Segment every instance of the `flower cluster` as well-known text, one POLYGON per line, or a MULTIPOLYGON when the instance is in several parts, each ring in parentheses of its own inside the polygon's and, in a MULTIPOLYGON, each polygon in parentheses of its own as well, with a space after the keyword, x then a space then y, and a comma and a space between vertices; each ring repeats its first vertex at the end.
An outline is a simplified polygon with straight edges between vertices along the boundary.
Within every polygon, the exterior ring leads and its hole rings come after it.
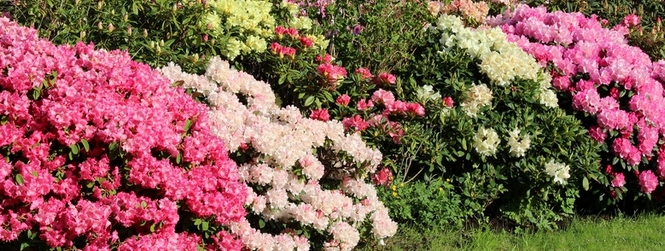
POLYGON ((331 63, 323 63, 317 66, 317 72, 322 76, 325 81, 325 85, 324 86, 334 90, 337 86, 343 79, 347 77, 347 73, 346 68, 335 65, 331 63))
POLYGON ((306 8, 316 8, 318 12, 318 13, 322 18, 326 18, 326 14, 325 10, 327 6, 333 4, 335 0, 318 0, 314 1, 302 0, 285 0, 284 2, 295 5, 301 9, 301 14, 306 15, 307 15, 306 8))
POLYGON ((557 163, 552 160, 545 164, 545 172, 549 175, 553 177, 553 181, 554 183, 558 183, 562 185, 566 185, 567 183, 567 179, 570 178, 570 168, 567 164, 557 163))
POLYGON ((282 233, 274 236, 251 227, 249 220, 233 225, 230 230, 244 243, 245 248, 252 250, 291 250, 295 248, 306 250, 316 244, 291 229, 308 232, 313 239, 318 232, 325 233, 322 238, 332 237, 324 242, 327 249, 350 250, 358 243, 360 234, 357 229, 369 226, 374 237, 380 240, 393 235, 397 226, 388 216, 387 210, 379 200, 373 186, 364 181, 370 173, 374 173, 381 160, 381 152, 367 147, 358 134, 345 134, 343 125, 338 121, 326 121, 322 111, 317 111, 314 119, 304 118, 296 107, 279 108, 275 103, 275 95, 268 84, 256 80, 249 74, 232 69, 227 62, 215 57, 210 62, 205 76, 192 75, 181 72, 179 67, 172 64, 159 70, 173 81, 184 81, 184 86, 206 96, 210 106, 211 123, 213 130, 229 147, 232 152, 241 153, 250 158, 240 164, 241 180, 246 183, 249 196, 245 203, 251 215, 259 216, 263 221, 289 224, 290 228, 276 229, 282 233), (241 103, 237 96, 244 96, 246 104, 241 103))
MULTIPOLYGON (((416 90, 416 99, 422 103, 426 103, 435 100, 441 100, 442 98, 440 93, 434 91, 432 86, 428 85, 424 85, 416 90)), ((452 99, 449 101, 452 102, 452 99)))
POLYGON ((478 114, 481 108, 491 105, 492 99, 492 91, 484 84, 479 85, 473 84, 466 93, 466 97, 460 105, 463 111, 470 117, 476 117, 478 114))
MULTIPOLYGON (((522 4, 513 11, 489 20, 489 24, 501 27, 509 39, 534 56, 541 65, 552 65, 553 87, 572 96, 572 108, 596 119, 588 125, 590 134, 594 139, 607 144, 611 152, 623 162, 638 169, 650 169, 651 163, 655 161, 661 178, 665 177, 660 170, 665 170, 665 151, 658 150, 660 136, 665 130, 665 100, 662 83, 662 62, 652 63, 649 57, 638 48, 629 46, 625 38, 626 28, 605 29, 595 16, 588 18, 580 13, 547 12, 545 8, 531 8, 522 4)), ((649 193, 659 184, 651 182, 652 170, 644 170, 639 177, 642 191, 649 193)), ((620 169, 626 169, 617 165, 612 186, 619 187, 624 184, 624 175, 618 175, 620 169)), ((629 15, 621 26, 633 26, 639 24, 639 17, 629 15)))
MULTIPOLYGON (((414 102, 406 102, 401 100, 397 100, 392 92, 384 89, 379 89, 374 91, 370 99, 364 99, 358 100, 356 107, 358 111, 364 112, 364 114, 368 114, 367 119, 360 115, 355 115, 342 118, 343 126, 348 130, 352 129, 356 132, 362 132, 369 128, 374 127, 387 134, 391 137, 393 142, 397 144, 404 135, 404 131, 401 124, 394 119, 405 117, 424 117, 426 112, 425 109, 420 103, 414 102), (381 111, 379 108, 383 108, 381 111)), ((345 109, 344 101, 348 104, 350 97, 344 94, 337 99, 344 102, 336 102, 345 109)))
POLYGON ((38 38, 35 30, 21 27, 5 18, 0 18, 0 80, 0 160, 0 175, 3 185, 0 195, 3 199, 0 206, 0 241, 15 242, 23 232, 36 230, 40 239, 53 248, 72 248, 76 239, 85 239, 85 246, 76 245, 84 250, 108 250, 112 247, 122 250, 152 249, 175 250, 196 250, 214 242, 201 233, 176 231, 176 225, 189 219, 181 219, 180 215, 209 222, 211 227, 222 230, 215 233, 219 249, 240 250, 240 243, 222 229, 241 221, 246 213, 243 207, 247 194, 245 186, 240 182, 237 166, 228 156, 224 144, 210 132, 206 106, 196 102, 180 88, 171 88, 169 81, 147 65, 133 62, 127 52, 95 50, 92 45, 58 46, 38 38))
POLYGON ((496 131, 490 128, 488 129, 482 127, 478 129, 478 130, 474 137, 473 145, 476 150, 480 155, 485 156, 493 156, 496 152, 499 145, 501 141, 496 131))
POLYGON ((523 157, 530 146, 531 141, 529 135, 525 135, 520 137, 520 129, 515 128, 513 131, 509 132, 509 136, 507 141, 510 148, 509 152, 510 152, 511 156, 516 157, 523 157))
POLYGON ((452 15, 456 15, 460 16, 465 19, 467 24, 476 24, 483 23, 489 11, 489 7, 486 2, 478 2, 476 3, 470 0, 455 0, 450 3, 446 5, 446 4, 440 1, 428 1, 428 9, 432 15, 436 17, 440 13, 452 15))
POLYGON ((272 53, 279 56, 281 59, 285 56, 290 57, 288 58, 294 59, 296 54, 296 49, 291 47, 285 46, 283 46, 276 42, 275 42, 271 44, 270 48, 272 53))
POLYGON ((532 80, 540 83, 540 92, 537 97, 540 101, 540 103, 548 107, 558 107, 558 101, 555 93, 551 88, 551 76, 544 73, 543 68, 536 62, 532 56, 525 52, 515 44, 507 41, 506 36, 499 28, 474 29, 466 28, 459 17, 446 15, 442 15, 437 22, 437 26, 433 29, 441 32, 442 34, 440 41, 446 48, 458 47, 465 50, 469 55, 480 60, 479 66, 482 73, 486 74, 495 85, 504 86, 518 78, 526 80, 532 80))

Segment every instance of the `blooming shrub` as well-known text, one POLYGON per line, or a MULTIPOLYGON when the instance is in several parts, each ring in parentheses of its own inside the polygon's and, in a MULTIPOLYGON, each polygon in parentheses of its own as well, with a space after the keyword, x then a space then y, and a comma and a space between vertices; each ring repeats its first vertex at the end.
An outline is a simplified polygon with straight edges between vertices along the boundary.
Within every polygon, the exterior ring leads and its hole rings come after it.
POLYGON ((2 135, 0 143, 0 176, 2 180, 0 216, 0 246, 14 250, 29 247, 37 249, 58 248, 92 250, 135 250, 140 249, 197 250, 201 248, 232 250, 240 250, 241 242, 226 232, 245 216, 244 204, 247 194, 246 187, 240 184, 237 165, 229 158, 224 143, 209 131, 210 122, 205 105, 197 103, 181 89, 170 88, 168 80, 145 65, 132 61, 127 53, 116 51, 110 52, 94 50, 92 45, 56 46, 38 38, 35 30, 21 27, 5 18, 0 18, 0 131, 2 135))
MULTIPOLYGON (((488 22, 503 29, 509 40, 516 43, 527 52, 533 55, 540 64, 549 68, 553 78, 553 84, 565 99, 566 108, 579 112, 594 139, 606 145, 603 166, 610 165, 606 170, 607 177, 601 177, 597 180, 605 186, 596 190, 601 198, 608 194, 615 198, 622 198, 627 191, 630 197, 639 196, 638 190, 650 195, 659 185, 658 179, 652 174, 657 173, 663 178, 665 167, 665 152, 661 150, 661 135, 665 130, 665 117, 662 113, 665 103, 662 83, 658 79, 658 63, 653 64, 648 56, 638 48, 628 45, 625 37, 629 29, 621 24, 611 29, 604 28, 601 22, 594 17, 588 18, 580 13, 547 12, 545 8, 532 8, 523 5, 488 22), (626 186, 617 186, 625 182, 608 182, 612 176, 627 180, 626 186)), ((629 18, 626 24, 635 25, 635 18, 629 18)))
MULTIPOLYGON (((382 151, 387 158, 402 161, 393 166, 402 183, 416 178, 431 184, 434 179, 450 180, 451 188, 449 198, 459 198, 464 208, 447 207, 455 212, 445 214, 435 221, 455 223, 473 218, 496 217, 510 221, 521 227, 556 228, 555 222, 572 215, 575 199, 590 177, 600 176, 598 152, 599 145, 590 138, 577 120, 558 107, 558 100, 550 83, 551 78, 533 58, 514 44, 507 41, 505 35, 497 28, 467 28, 459 16, 442 15, 434 26, 429 27, 428 44, 419 49, 420 54, 415 61, 402 88, 400 98, 416 100, 427 112, 424 119, 409 120, 402 123, 403 130, 407 132, 401 141, 401 151, 382 151)), ((403 213, 409 207, 400 203, 389 203, 396 215, 407 221, 410 215, 403 213)), ((423 209, 437 211, 442 210, 417 201, 423 209)), ((388 192, 384 200, 393 200, 388 192)))
POLYGON ((568 13, 583 13, 587 16, 594 14, 601 18, 600 23, 611 26, 622 24, 629 27, 630 32, 627 38, 629 44, 635 46, 640 47, 654 61, 665 58, 665 34, 663 31, 662 20, 665 16, 665 4, 661 1, 592 1, 576 0, 572 1, 568 0, 530 0, 522 2, 533 7, 544 6, 551 12, 558 11, 562 11, 568 13))
POLYGON ((339 121, 323 119, 319 111, 310 119, 303 117, 298 109, 292 106, 281 108, 275 104, 276 97, 268 84, 258 81, 249 74, 231 69, 229 64, 218 58, 212 58, 205 76, 185 74, 176 64, 160 69, 165 76, 204 96, 210 106, 211 125, 214 133, 224 141, 240 164, 241 180, 246 183, 249 197, 244 203, 249 213, 246 220, 232 226, 231 231, 244 243, 244 247, 251 250, 292 250, 296 247, 300 250, 316 249, 337 250, 349 250, 356 246, 362 237, 371 237, 382 240, 395 234, 397 225, 389 218, 387 210, 379 200, 373 186, 365 181, 376 169, 381 160, 381 152, 367 147, 358 134, 345 134, 343 125, 339 121))

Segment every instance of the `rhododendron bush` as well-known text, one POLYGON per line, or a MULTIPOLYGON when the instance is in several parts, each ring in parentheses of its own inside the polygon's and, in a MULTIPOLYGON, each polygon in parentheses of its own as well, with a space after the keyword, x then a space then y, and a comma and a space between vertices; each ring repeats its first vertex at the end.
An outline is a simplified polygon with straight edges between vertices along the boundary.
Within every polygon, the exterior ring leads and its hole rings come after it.
POLYGON ((126 52, 95 51, 92 45, 56 46, 38 38, 35 30, 21 27, 3 17, 0 23, 0 153, 1 204, 0 209, 0 239, 4 248, 16 250, 30 247, 39 250, 54 248, 93 250, 191 250, 208 249, 239 250, 243 245, 227 231, 240 223, 246 213, 243 207, 248 190, 239 180, 237 165, 229 157, 223 141, 212 134, 206 106, 196 102, 181 89, 170 88, 170 81, 146 65, 133 62, 126 52))
POLYGON ((597 189, 599 196, 620 199, 626 196, 633 197, 643 195, 662 194, 659 179, 665 178, 665 148, 662 143, 661 135, 665 132, 665 99, 663 95, 662 62, 652 63, 648 55, 642 52, 639 48, 628 45, 625 37, 629 28, 637 23, 634 16, 627 16, 623 23, 612 28, 606 27, 594 16, 588 18, 579 13, 548 12, 543 8, 532 8, 522 5, 513 11, 489 20, 490 24, 501 28, 507 35, 509 40, 515 42, 526 51, 534 56, 539 63, 549 68, 553 79, 553 85, 558 89, 566 107, 578 112, 588 128, 590 136, 605 145, 603 168, 606 175, 596 179, 607 187, 597 189))
POLYGON ((164 75, 201 95, 210 106, 211 127, 214 133, 227 144, 240 164, 241 180, 246 183, 249 197, 244 203, 249 213, 245 221, 232 225, 231 231, 243 241, 245 247, 252 250, 306 250, 310 248, 332 250, 349 250, 356 246, 362 237, 371 237, 382 240, 395 234, 397 225, 389 218, 387 210, 378 199, 375 188, 365 181, 381 161, 381 152, 368 148, 357 133, 347 135, 340 121, 324 121, 303 117, 298 109, 292 106, 281 108, 275 104, 275 95, 268 84, 258 81, 249 74, 231 69, 228 63, 218 58, 212 58, 204 76, 186 74, 177 66, 172 64, 160 70, 164 75))
POLYGON ((573 214, 574 202, 587 175, 599 175, 598 154, 599 145, 592 141, 578 120, 558 107, 558 100, 550 83, 551 79, 535 59, 507 40, 499 28, 468 28, 461 17, 442 14, 428 30, 428 42, 414 63, 409 82, 402 85, 402 95, 423 105, 427 111, 425 119, 405 121, 402 126, 407 133, 403 139, 403 157, 409 161, 397 169, 398 176, 450 179, 455 189, 449 192, 460 194, 466 209, 456 214, 466 218, 487 216, 503 218, 525 227, 556 228, 555 222, 573 214))

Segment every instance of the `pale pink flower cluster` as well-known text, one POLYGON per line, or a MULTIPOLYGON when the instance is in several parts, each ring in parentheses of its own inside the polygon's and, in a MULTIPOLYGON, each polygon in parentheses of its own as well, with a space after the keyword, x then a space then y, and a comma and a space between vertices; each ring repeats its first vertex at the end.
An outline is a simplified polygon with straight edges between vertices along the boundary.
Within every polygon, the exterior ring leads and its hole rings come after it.
MULTIPOLYGON (((629 46, 624 36, 628 30, 623 24, 611 29, 603 28, 601 22, 594 16, 588 18, 580 13, 547 12, 545 8, 533 8, 520 4, 515 10, 488 20, 489 24, 500 27, 507 35, 509 41, 513 41, 530 54, 542 65, 553 64, 558 70, 552 72, 554 88, 572 94, 572 108, 596 117, 596 124, 591 125, 589 132, 594 139, 608 144, 612 152, 630 165, 635 166, 642 164, 647 165, 643 160, 651 161, 652 157, 657 155, 658 170, 661 178, 665 178, 665 158, 665 149, 654 151, 665 130, 665 102, 663 85, 665 62, 652 63, 649 57, 637 47, 629 46), (572 81, 583 74, 585 77, 576 81, 572 81)), ((657 183, 651 182, 651 175, 641 173, 640 180, 644 192, 650 192, 657 183)), ((637 25, 639 19, 633 15, 626 18, 625 25, 637 25)), ((612 185, 622 185, 624 175, 612 185)))
MULTIPOLYGON (((361 225, 369 223, 373 230, 373 237, 381 240, 395 234, 397 226, 388 216, 387 210, 379 200, 374 186, 365 181, 376 169, 382 158, 380 151, 368 148, 358 133, 346 134, 344 127, 339 121, 322 121, 303 117, 296 107, 279 108, 275 105, 274 96, 268 84, 255 80, 251 75, 231 69, 227 62, 215 57, 210 62, 205 76, 197 76, 183 73, 179 67, 171 64, 159 70, 173 81, 184 81, 183 85, 207 96, 214 130, 229 146, 251 146, 257 155, 251 160, 239 166, 241 179, 247 184, 249 196, 245 204, 250 213, 261 216, 265 221, 282 222, 297 221, 305 231, 323 231, 333 237, 326 243, 327 247, 349 250, 357 245, 361 225), (329 184, 337 184, 336 188, 322 189, 320 181, 329 184), (246 105, 238 101, 236 95, 241 95, 251 101, 246 105)), ((286 230, 277 236, 262 232, 251 227, 247 220, 231 226, 231 231, 242 240, 246 248, 252 250, 308 250, 310 245, 307 238, 286 230)), ((381 101, 385 102, 390 100, 386 97, 381 101)))
MULTIPOLYGON (((95 50, 93 45, 58 46, 37 37, 37 31, 19 26, 5 18, 0 18, 0 102, 0 148, 2 152, 0 159, 0 197, 0 242, 14 242, 26 230, 36 231, 38 238, 54 249, 70 249, 78 238, 85 240, 84 250, 149 250, 196 250, 205 246, 204 237, 194 233, 175 233, 181 214, 201 219, 215 219, 209 224, 215 228, 227 226, 244 218, 246 213, 243 207, 247 194, 246 187, 240 182, 236 164, 229 157, 223 143, 210 132, 206 106, 196 102, 180 88, 170 88, 171 82, 147 65, 133 62, 127 52, 95 50)), ((217 249, 240 250, 239 242, 222 230, 216 240, 217 249)))
POLYGON ((470 21, 477 24, 483 23, 489 11, 489 7, 485 1, 478 2, 474 2, 470 0, 455 0, 450 3, 446 5, 444 2, 438 1, 432 1, 428 2, 428 9, 433 16, 438 16, 439 13, 449 14, 453 15, 458 13, 463 19, 467 20, 467 24, 470 21))

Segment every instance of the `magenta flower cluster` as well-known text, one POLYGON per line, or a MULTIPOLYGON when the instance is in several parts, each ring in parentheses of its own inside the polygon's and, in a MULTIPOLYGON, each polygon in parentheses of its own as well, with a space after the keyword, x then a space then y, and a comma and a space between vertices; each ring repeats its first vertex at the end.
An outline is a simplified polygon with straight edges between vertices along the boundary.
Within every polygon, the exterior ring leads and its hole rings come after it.
MULTIPOLYGON (((371 97, 367 99, 361 99, 357 101, 356 108, 357 111, 365 116, 359 114, 346 116, 341 120, 346 130, 352 130, 356 132, 361 132, 373 127, 377 128, 388 135, 392 139, 394 143, 399 144, 405 133, 400 122, 394 120, 404 117, 424 117, 426 113, 425 108, 420 104, 416 102, 409 102, 396 99, 392 91, 382 89, 378 89, 373 92, 371 97)), ((351 100, 350 96, 346 94, 342 94, 336 98, 336 103, 341 109, 352 108, 348 107, 351 100)), ((361 68, 356 71, 357 74, 370 73, 366 68, 361 68)), ((385 75, 393 75, 386 72, 385 75)))
POLYGON ((665 179, 665 150, 657 145, 665 129, 665 100, 663 96, 662 73, 662 62, 653 63, 648 56, 637 47, 629 46, 625 38, 629 27, 639 23, 635 16, 628 17, 624 23, 610 29, 603 27, 603 21, 594 16, 587 18, 582 13, 547 12, 545 8, 532 8, 521 4, 515 10, 488 20, 489 25, 501 27, 509 39, 534 56, 540 64, 554 66, 552 70, 553 86, 562 92, 569 93, 572 97, 572 108, 593 117, 595 121, 589 128, 589 135, 600 142, 606 143, 611 152, 631 167, 623 169, 616 165, 607 173, 619 180, 611 182, 613 186, 624 185, 624 174, 616 175, 620 172, 626 172, 626 178, 631 174, 640 185, 643 192, 652 193, 658 185, 658 176, 665 179), (657 159, 657 170, 648 170, 653 157, 657 159), (637 172, 627 172, 633 169, 637 172))
POLYGON ((13 242, 25 231, 38 229, 38 237, 51 247, 72 247, 75 239, 86 239, 84 250, 196 250, 201 247, 216 250, 240 250, 242 243, 223 230, 205 238, 199 234, 175 231, 182 214, 206 220, 213 226, 224 228, 243 219, 246 213, 243 207, 247 194, 244 184, 240 183, 236 164, 227 157, 228 152, 221 140, 211 134, 206 106, 195 101, 180 88, 170 88, 171 82, 149 66, 132 61, 127 52, 95 50, 92 45, 56 46, 46 40, 39 39, 35 30, 21 27, 5 18, 0 18, 0 198, 0 241, 13 242))

